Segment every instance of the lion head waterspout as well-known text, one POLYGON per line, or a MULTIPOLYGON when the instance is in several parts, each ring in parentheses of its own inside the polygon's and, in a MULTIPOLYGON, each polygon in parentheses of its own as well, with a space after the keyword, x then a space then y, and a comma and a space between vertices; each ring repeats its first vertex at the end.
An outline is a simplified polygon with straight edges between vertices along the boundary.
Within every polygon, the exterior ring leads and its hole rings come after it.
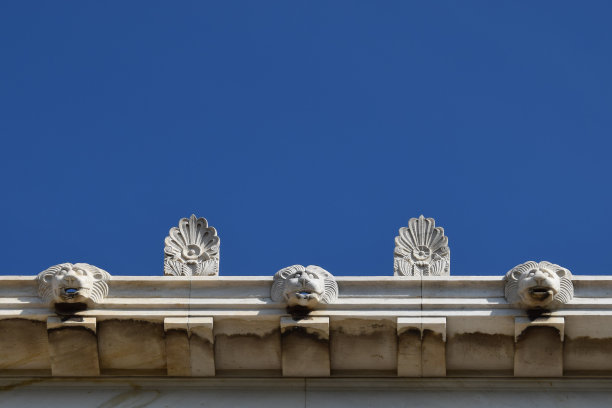
POLYGON ((521 306, 528 309, 554 309, 558 308, 572 299, 574 291, 571 279, 572 276, 570 271, 560 266, 544 261, 538 263, 533 261, 529 261, 515 267, 506 274, 505 279, 505 295, 508 302, 521 306))
POLYGON ((108 293, 108 280, 111 278, 109 273, 92 265, 84 263, 64 263, 50 267, 37 275, 38 287, 38 294, 44 301, 55 307, 57 311, 63 311, 72 312, 81 310, 100 302, 108 293))

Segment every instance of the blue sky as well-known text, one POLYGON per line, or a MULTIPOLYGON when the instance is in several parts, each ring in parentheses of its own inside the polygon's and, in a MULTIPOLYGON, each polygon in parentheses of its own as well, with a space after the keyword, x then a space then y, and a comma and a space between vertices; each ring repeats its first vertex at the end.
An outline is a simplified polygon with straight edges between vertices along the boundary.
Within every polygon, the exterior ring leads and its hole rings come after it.
POLYGON ((195 213, 208 219, 221 236, 221 275, 269 275, 290 264, 318 264, 336 275, 392 275, 394 237, 412 216, 434 217, 449 237, 452 275, 500 275, 525 260, 546 260, 563 265, 576 274, 611 274, 612 260, 609 255, 612 205, 610 158, 612 127, 612 31, 610 2, 488 1, 173 2, 5 1, 0 3, 0 180, 3 193, 0 208, 2 274, 31 275, 59 262, 89 262, 117 275, 162 275, 163 239, 179 218, 195 213))

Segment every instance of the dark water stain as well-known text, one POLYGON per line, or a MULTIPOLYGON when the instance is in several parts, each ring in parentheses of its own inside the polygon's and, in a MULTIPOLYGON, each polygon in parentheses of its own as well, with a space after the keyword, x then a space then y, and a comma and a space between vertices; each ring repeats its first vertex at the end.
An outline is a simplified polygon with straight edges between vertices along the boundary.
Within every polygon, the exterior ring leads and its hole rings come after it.
POLYGON ((516 343, 518 348, 518 345, 527 341, 533 341, 540 342, 543 344, 549 343, 552 341, 556 341, 560 342, 561 335, 560 331, 556 327, 546 326, 534 326, 528 327, 517 337, 516 343))
POLYGON ((62 320, 70 318, 74 315, 79 312, 85 311, 87 308, 87 303, 76 302, 74 303, 56 303, 54 306, 55 311, 62 319, 62 320))
POLYGON ((280 370, 281 364, 281 344, 280 327, 267 333, 259 334, 251 333, 229 334, 215 334, 214 347, 215 363, 218 370, 251 369, 276 370, 280 370))
POLYGON ((96 336, 96 331, 89 327, 83 326, 78 326, 73 326, 61 327, 57 327, 50 329, 48 329, 48 333, 50 338, 58 333, 65 333, 61 336, 69 336, 71 335, 80 336, 80 333, 88 333, 92 335, 95 340, 96 336))
POLYGON ((284 342, 287 339, 294 339, 298 341, 301 339, 306 340, 317 342, 328 345, 329 341, 328 337, 325 334, 318 330, 314 330, 299 326, 294 326, 292 327, 288 327, 282 330, 281 334, 281 338, 284 342))
POLYGON ((309 315, 312 311, 311 309, 303 306, 297 305, 293 306, 288 306, 286 309, 288 314, 292 315, 293 320, 298 321, 303 319, 309 316, 309 315))
POLYGON ((45 321, 15 318, 0 320, 0 354, 1 358, 0 365, 0 369, 4 372, 5 370, 10 372, 22 370, 24 365, 28 367, 25 371, 32 370, 50 370, 50 363, 48 351, 47 328, 45 321))
POLYGON ((549 317, 551 312, 547 309, 541 308, 533 308, 535 309, 530 309, 526 310, 527 315, 530 321, 533 321, 541 317, 549 317))
POLYGON ((501 370, 513 370, 514 364, 514 336, 501 334, 487 334, 480 332, 475 332, 471 333, 463 333, 455 334, 448 338, 446 346, 447 370, 475 370, 485 372, 490 370, 499 372, 501 370))
POLYGON ((411 337, 418 336, 420 340, 421 336, 421 331, 419 328, 413 327, 404 327, 398 332, 398 336, 409 336, 411 337))
POLYGON ((112 370, 122 369, 133 370, 166 370, 166 350, 163 323, 132 319, 112 319, 101 321, 97 324, 98 340, 98 347, 100 359, 100 368, 112 370))
POLYGON ((397 370, 397 360, 398 340, 396 322, 388 320, 379 321, 364 319, 344 319, 330 322, 330 343, 332 372, 336 372, 348 370, 362 370, 383 371, 397 370), (360 353, 355 359, 354 353, 360 353))
POLYGON ((585 375, 585 373, 591 373, 595 375, 600 375, 608 373, 612 370, 612 338, 593 338, 586 336, 571 338, 566 336, 563 346, 564 369, 566 373, 570 372, 574 375, 585 375))
POLYGON ((429 329, 424 329, 423 332, 423 342, 428 341, 434 341, 443 343, 444 342, 443 337, 444 336, 440 333, 435 332, 429 329))

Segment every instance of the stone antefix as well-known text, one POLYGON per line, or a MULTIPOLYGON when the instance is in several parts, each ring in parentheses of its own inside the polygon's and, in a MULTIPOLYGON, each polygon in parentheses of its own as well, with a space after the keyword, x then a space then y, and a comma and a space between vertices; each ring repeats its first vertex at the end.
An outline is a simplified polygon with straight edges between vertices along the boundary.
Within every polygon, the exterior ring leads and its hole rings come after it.
POLYGON ((60 309, 81 310, 100 302, 108 295, 108 280, 111 278, 109 273, 92 265, 84 263, 64 263, 50 267, 37 275, 38 287, 38 294, 44 301, 55 307, 60 309))
POLYGON ((508 302, 528 309, 556 309, 568 302, 573 298, 574 288, 571 280, 572 276, 571 272, 567 269, 555 264, 544 261, 538 263, 533 261, 529 261, 515 267, 505 274, 505 297, 508 302))
POLYGON ((215 227, 209 227, 206 219, 191 215, 191 218, 183 218, 179 221, 179 225, 170 229, 169 234, 165 239, 164 258, 164 274, 178 276, 215 276, 219 274, 219 250, 220 242, 215 227))
POLYGON ((301 311, 306 312, 315 308, 322 303, 328 304, 334 302, 338 296, 338 286, 332 274, 320 267, 313 265, 306 267, 299 265, 294 265, 279 270, 274 276, 271 292, 272 301, 285 302, 290 310, 298 313, 301 311))
POLYGON ((407 227, 400 228, 399 235, 395 239, 394 264, 394 276, 446 276, 450 275, 450 250, 448 246, 448 238, 444 234, 444 228, 435 226, 434 218, 426 218, 422 215, 418 218, 411 218, 407 227))

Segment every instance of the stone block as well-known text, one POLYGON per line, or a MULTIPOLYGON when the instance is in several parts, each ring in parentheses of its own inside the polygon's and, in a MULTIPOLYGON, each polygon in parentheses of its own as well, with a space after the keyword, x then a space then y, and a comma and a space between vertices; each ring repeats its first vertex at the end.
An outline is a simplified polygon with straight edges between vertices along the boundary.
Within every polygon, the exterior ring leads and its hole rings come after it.
POLYGON ((100 375, 98 348, 96 329, 96 319, 92 317, 73 317, 66 319, 61 319, 58 317, 49 317, 47 320, 47 329, 49 345, 49 353, 51 364, 52 376, 96 376, 100 375))
POLYGON ((397 327, 396 319, 375 317, 343 318, 331 317, 330 322, 330 348, 331 370, 336 375, 352 375, 357 372, 361 374, 368 373, 379 375, 390 375, 397 372, 397 327))
POLYGON ((446 376, 446 317, 434 318, 422 318, 422 367, 423 377, 441 377, 446 376))
POLYGON ((214 346, 213 317, 190 317, 188 322, 189 328, 189 344, 191 372, 191 376, 215 376, 215 365, 214 346))
POLYGON ((398 376, 413 377, 441 377, 446 375, 446 318, 406 318, 400 317, 397 321, 398 349, 398 364, 397 368, 398 376))
POLYGON ((295 377, 325 377, 330 375, 329 332, 329 317, 309 317, 298 320, 295 320, 291 317, 281 317, 282 367, 282 372, 283 376, 295 377))
POLYGON ((223 375, 279 375, 282 369, 281 358, 281 343, 279 322, 278 318, 271 318, 267 317, 254 319, 224 318, 215 319, 214 330, 215 370, 223 375))
POLYGON ((163 322, 128 319, 111 319, 98 322, 97 328, 98 336, 98 348, 100 356, 100 368, 103 374, 114 375, 163 375, 167 373, 166 362, 166 346, 163 322))
POLYGON ((164 326, 166 347, 167 369, 168 376, 191 376, 190 349, 189 344, 188 317, 182 318, 164 318, 164 326))
POLYGON ((403 377, 422 377, 422 364, 421 360, 422 348, 422 343, 421 318, 417 317, 415 318, 399 317, 397 321, 398 349, 398 366, 397 375, 403 377))
POLYGON ((26 372, 47 375, 50 373, 50 365, 48 339, 48 335, 45 321, 39 321, 23 319, 6 319, 0 321, 0 372, 10 371, 13 372, 26 372))
POLYGON ((215 371, 213 341, 213 321, 212 317, 206 317, 190 318, 184 317, 182 318, 164 318, 164 325, 166 341, 167 371, 169 376, 215 376, 215 371))
POLYGON ((563 351, 564 317, 542 317, 532 320, 525 317, 515 317, 515 337, 514 376, 521 377, 557 377, 563 375, 563 351))

